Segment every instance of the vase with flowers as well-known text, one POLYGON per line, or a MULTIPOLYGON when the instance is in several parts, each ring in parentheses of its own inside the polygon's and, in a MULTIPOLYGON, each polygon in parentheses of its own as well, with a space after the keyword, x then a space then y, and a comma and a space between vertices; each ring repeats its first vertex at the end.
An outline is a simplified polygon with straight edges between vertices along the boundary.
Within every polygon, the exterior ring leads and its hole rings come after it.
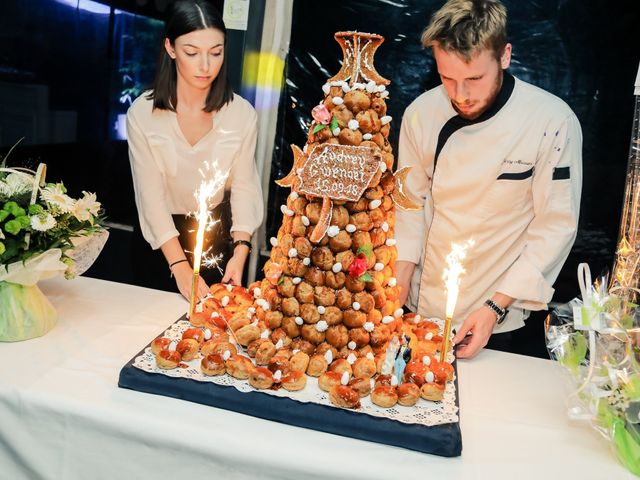
POLYGON ((57 322, 57 312, 38 287, 37 282, 60 274, 69 279, 84 272, 96 258, 106 241, 108 234, 103 225, 103 213, 94 193, 83 192, 82 197, 74 198, 69 195, 63 183, 45 183, 46 166, 42 163, 36 171, 19 168, 7 168, 4 161, 0 166, 0 341, 18 341, 45 335, 57 322))

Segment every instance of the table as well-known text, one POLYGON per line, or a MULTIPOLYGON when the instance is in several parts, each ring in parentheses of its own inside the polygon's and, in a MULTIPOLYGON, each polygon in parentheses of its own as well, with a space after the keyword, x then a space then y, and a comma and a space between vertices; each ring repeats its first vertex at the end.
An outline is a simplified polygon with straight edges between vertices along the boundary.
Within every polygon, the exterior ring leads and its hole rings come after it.
POLYGON ((68 281, 59 279, 42 282, 41 287, 61 314, 59 324, 44 337, 24 342, 0 344, 0 479, 100 479, 105 478, 140 479, 158 477, 235 479, 240 478, 310 479, 329 478, 371 479, 414 478, 553 478, 610 479, 636 478, 619 465, 605 442, 589 426, 567 420, 564 403, 565 391, 560 369, 550 361, 485 350, 473 361, 459 361, 459 375, 463 452, 461 458, 444 458, 285 425, 203 405, 117 388, 119 370, 136 353, 187 309, 187 303, 179 295, 89 278, 68 281))

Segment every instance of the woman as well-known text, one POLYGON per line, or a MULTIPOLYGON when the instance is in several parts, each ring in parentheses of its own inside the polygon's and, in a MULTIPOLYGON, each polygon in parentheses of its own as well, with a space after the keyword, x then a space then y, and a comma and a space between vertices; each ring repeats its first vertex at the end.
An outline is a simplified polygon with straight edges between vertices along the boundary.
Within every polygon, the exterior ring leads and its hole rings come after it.
MULTIPOLYGON (((193 269, 189 258, 195 242, 195 221, 184 216, 198 208, 194 193, 204 179, 211 175, 206 166, 215 160, 219 170, 229 173, 225 189, 230 191, 233 247, 225 258, 227 262, 222 281, 240 285, 245 263, 251 247, 250 239, 253 232, 261 223, 263 215, 261 187, 254 160, 256 137, 256 113, 248 102, 232 92, 229 84, 224 54, 226 31, 222 18, 215 8, 203 0, 185 0, 174 3, 166 26, 164 41, 152 90, 140 96, 127 111, 128 143, 140 228, 134 232, 133 259, 134 277, 144 286, 179 291, 187 300, 190 296, 193 269)), ((210 233, 205 246, 216 245, 213 253, 220 253, 220 238, 228 233, 218 225, 210 233)), ((208 292, 207 282, 201 277, 196 290, 201 298, 208 292)), ((222 189, 214 197, 212 205, 220 205, 224 196, 222 189)), ((209 283, 220 279, 215 277, 216 269, 210 269, 209 283)))

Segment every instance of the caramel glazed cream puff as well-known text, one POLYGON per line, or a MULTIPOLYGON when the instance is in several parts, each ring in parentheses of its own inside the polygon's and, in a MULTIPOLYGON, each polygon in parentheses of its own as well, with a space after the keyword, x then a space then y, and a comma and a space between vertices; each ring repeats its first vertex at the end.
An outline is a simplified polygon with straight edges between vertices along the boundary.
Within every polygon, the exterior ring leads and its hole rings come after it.
MULTIPOLYGON (((247 343, 246 351, 249 357, 239 354, 228 333, 212 324, 210 328, 192 327, 185 330, 177 343, 165 337, 156 338, 150 345, 160 369, 176 369, 181 362, 199 359, 201 372, 207 376, 228 374, 238 379, 245 380, 256 389, 284 388, 290 391, 297 391, 306 387, 306 375, 318 377, 318 386, 327 393, 332 404, 344 408, 360 408, 359 399, 370 395, 372 403, 384 409, 399 405, 409 407, 415 405, 420 398, 431 401, 442 401, 447 381, 453 380, 453 366, 428 355, 417 356, 429 348, 439 330, 437 325, 412 314, 403 315, 401 329, 414 345, 414 349, 404 371, 401 384, 394 375, 381 375, 380 371, 387 348, 373 348, 369 345, 360 346, 353 340, 340 341, 339 348, 326 341, 316 345, 301 337, 291 339, 280 327, 272 331, 258 320, 237 329, 252 332, 246 326, 254 328, 257 332, 240 343, 247 343)), ((269 311, 270 321, 285 319, 265 308, 265 319, 269 311)), ((247 318, 255 314, 246 307, 243 312, 247 318)), ((367 304, 367 297, 359 296, 363 304, 367 304)))

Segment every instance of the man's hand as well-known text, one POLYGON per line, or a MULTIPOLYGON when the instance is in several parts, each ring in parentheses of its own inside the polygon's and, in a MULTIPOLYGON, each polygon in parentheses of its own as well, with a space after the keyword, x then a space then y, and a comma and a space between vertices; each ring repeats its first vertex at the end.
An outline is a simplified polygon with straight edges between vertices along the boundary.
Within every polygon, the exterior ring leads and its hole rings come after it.
POLYGON ((494 326, 497 320, 496 315, 488 306, 483 306, 470 314, 465 320, 460 328, 457 332, 453 340, 458 347, 455 354, 459 358, 471 358, 478 354, 486 345, 493 331, 494 326), (472 335, 467 336, 468 332, 472 335))
POLYGON ((405 304, 410 291, 410 283, 416 266, 414 263, 406 261, 397 261, 395 265, 396 267, 396 274, 397 284, 400 288, 400 293, 399 298, 401 307, 405 304))

